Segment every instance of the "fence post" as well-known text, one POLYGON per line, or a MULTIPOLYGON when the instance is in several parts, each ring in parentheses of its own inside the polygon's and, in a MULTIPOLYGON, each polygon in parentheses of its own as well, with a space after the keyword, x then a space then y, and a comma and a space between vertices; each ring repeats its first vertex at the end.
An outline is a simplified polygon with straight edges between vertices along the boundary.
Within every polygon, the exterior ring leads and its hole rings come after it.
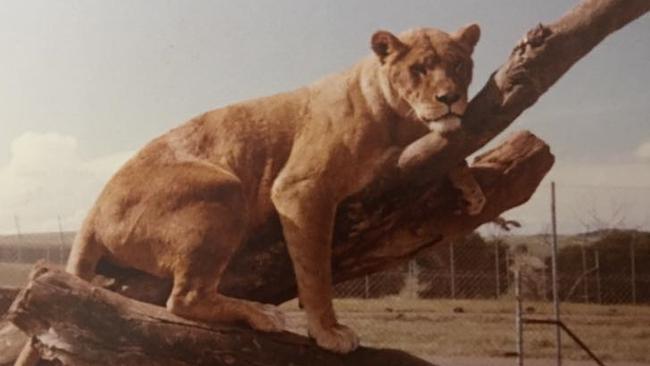
POLYGON ((582 267, 583 285, 584 295, 583 293, 585 303, 589 303, 590 302, 589 295, 588 276, 587 261, 586 255, 585 244, 583 241, 580 246, 581 251, 582 267))
POLYGON ((454 299, 456 298, 456 293, 455 274, 455 270, 454 249, 454 242, 450 240, 449 244, 450 266, 450 284, 451 298, 454 299))
POLYGON ((557 253, 558 249, 557 236, 556 207, 555 183, 554 180, 551 184, 551 209, 552 231, 552 277, 553 293, 554 313, 556 324, 556 366, 562 366, 562 354, 561 333, 561 329, 559 324, 560 320, 559 291, 558 287, 559 285, 557 270, 557 253))
POLYGON ((498 299, 500 295, 501 290, 500 287, 500 273, 499 252, 499 241, 495 239, 494 243, 495 259, 495 272, 496 288, 495 299, 498 299))
POLYGON ((514 281, 515 289, 514 287, 516 306, 516 342, 517 364, 519 366, 523 366, 524 360, 523 333, 523 314, 522 307, 521 288, 520 273, 519 268, 515 268, 514 275, 514 281))
POLYGON ((597 300, 599 304, 602 304, 601 284, 600 267, 599 256, 599 252, 597 248, 594 251, 594 258, 596 269, 596 282, 597 300))
POLYGON ((637 238, 637 233, 635 232, 630 243, 630 255, 631 275, 631 279, 632 299, 632 303, 635 304, 637 303, 636 280, 636 273, 635 246, 637 238))
POLYGON ((504 254, 505 259, 506 271, 506 289, 510 289, 511 288, 510 275, 509 276, 510 270, 509 271, 510 261, 510 247, 508 247, 505 251, 505 256, 504 254))
POLYGON ((14 215, 14 220, 17 236, 18 241, 18 245, 16 247, 16 259, 17 263, 22 263, 23 261, 23 255, 22 250, 25 244, 23 239, 21 230, 20 228, 19 219, 17 215, 14 215))
POLYGON ((542 291, 543 297, 543 301, 548 301, 548 277, 546 264, 542 269, 542 279, 543 279, 542 283, 543 287, 542 291))

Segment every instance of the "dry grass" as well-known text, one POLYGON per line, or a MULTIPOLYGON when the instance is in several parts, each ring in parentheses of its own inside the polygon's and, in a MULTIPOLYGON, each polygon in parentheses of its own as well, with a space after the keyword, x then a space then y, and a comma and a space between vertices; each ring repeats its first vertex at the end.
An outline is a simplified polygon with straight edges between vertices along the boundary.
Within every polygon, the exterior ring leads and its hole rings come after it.
MULTIPOLYGON (((464 300, 405 300, 396 298, 373 300, 341 299, 335 302, 342 321, 352 327, 361 335, 363 343, 368 346, 399 348, 425 358, 436 356, 466 356, 501 357, 515 350, 515 336, 514 301, 464 300)), ((563 321, 603 360, 650 362, 650 307, 571 304, 562 304, 563 321)), ((553 326, 528 325, 524 335, 526 356, 533 358, 552 358, 555 353, 555 335, 553 326)), ((301 333, 304 326, 304 317, 298 310, 294 301, 283 305, 289 313, 290 326, 301 333)), ((528 317, 547 318, 552 315, 552 307, 545 303, 527 303, 528 317)), ((565 357, 572 359, 587 359, 586 354, 574 344, 567 336, 563 336, 563 348, 565 357)))

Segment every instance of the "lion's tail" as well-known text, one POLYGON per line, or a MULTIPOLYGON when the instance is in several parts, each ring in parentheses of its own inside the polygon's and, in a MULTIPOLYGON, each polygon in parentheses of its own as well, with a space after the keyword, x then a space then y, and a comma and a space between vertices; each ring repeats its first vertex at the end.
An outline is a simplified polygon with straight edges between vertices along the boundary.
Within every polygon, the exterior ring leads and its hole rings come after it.
POLYGON ((94 277, 97 264, 106 252, 104 246, 98 242, 92 225, 86 220, 79 231, 76 236, 67 262, 66 271, 88 281, 94 277))

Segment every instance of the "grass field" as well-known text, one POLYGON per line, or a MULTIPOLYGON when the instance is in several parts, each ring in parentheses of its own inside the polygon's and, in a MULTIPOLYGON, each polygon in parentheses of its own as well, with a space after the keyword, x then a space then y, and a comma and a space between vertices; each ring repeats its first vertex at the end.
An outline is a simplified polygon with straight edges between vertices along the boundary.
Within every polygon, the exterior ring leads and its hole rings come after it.
MULTIPOLYGON (((356 299, 337 299, 335 305, 342 322, 350 326, 360 334, 364 345, 379 347, 398 348, 427 359, 438 357, 502 357, 515 351, 515 337, 514 300, 416 300, 390 297, 370 300, 356 299)), ((592 305, 564 303, 562 307, 562 320, 604 361, 632 361, 650 364, 650 306, 604 305, 592 305)), ((554 330, 551 326, 527 325, 524 333, 526 358, 551 358, 555 356, 554 330)), ((25 282, 32 265, 0 264, 0 286, 22 286, 25 282)), ((282 306, 287 313, 290 329, 304 334, 304 314, 298 310, 296 301, 290 301, 282 306)), ((553 312, 550 304, 526 302, 529 318, 549 318, 553 312)), ((586 359, 586 354, 574 344, 572 340, 563 336, 563 351, 566 358, 575 360, 586 359)))
MULTIPOLYGON (((454 356, 503 357, 515 350, 514 301, 464 300, 405 300, 397 298, 373 300, 338 299, 335 304, 342 322, 352 327, 360 334, 363 344, 368 346, 398 348, 430 360, 431 356, 454 356)), ((562 304, 563 321, 604 361, 629 361, 650 363, 650 307, 570 304, 562 304)), ((553 358, 555 354, 554 327, 534 325, 526 328, 524 333, 526 358, 553 358)), ((283 305, 288 313, 290 327, 297 332, 304 332, 304 316, 298 311, 294 301, 283 305)), ((566 335, 563 339, 564 357, 577 360, 588 358, 566 335)), ((535 311, 528 317, 547 318, 552 314, 551 304, 527 303, 526 307, 535 311)))

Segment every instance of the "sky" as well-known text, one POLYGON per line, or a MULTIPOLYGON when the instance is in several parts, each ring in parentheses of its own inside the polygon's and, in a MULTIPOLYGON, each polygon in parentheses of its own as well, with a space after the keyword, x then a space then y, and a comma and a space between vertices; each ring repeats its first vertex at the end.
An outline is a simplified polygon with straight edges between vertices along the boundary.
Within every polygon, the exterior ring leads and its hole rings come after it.
MULTIPOLYGON (((217 1, 149 0, 127 1, 73 0, 64 1, 6 0, 0 14, 0 233, 76 230, 105 182, 128 157, 150 140, 195 115, 240 100, 293 89, 350 66, 369 52, 369 38, 378 28, 398 32, 421 25, 452 31, 471 22, 480 23, 483 35, 474 53, 475 69, 471 94, 475 93, 502 62, 525 31, 540 22, 552 22, 577 2, 566 0, 474 0, 438 1, 434 0, 268 1, 217 1)), ((516 130, 529 129, 549 143, 558 161, 532 201, 506 215, 524 222, 523 232, 548 230, 548 185, 551 178, 558 183, 558 218, 560 231, 572 232, 612 225, 650 228, 650 39, 650 16, 646 15, 605 40, 581 61, 498 139, 516 130)))

